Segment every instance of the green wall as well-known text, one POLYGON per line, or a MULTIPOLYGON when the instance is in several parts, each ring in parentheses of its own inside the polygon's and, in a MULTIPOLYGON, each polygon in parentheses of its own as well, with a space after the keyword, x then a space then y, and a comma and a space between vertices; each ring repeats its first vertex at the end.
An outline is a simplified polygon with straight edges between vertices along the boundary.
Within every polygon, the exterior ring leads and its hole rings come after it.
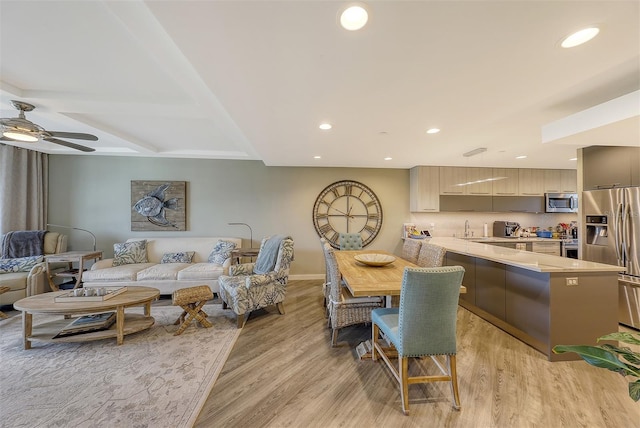
MULTIPOLYGON (((266 167, 261 161, 240 161, 68 155, 50 155, 49 223, 73 226, 90 230, 96 235, 98 249, 103 250, 105 257, 111 257, 114 243, 133 237, 158 236, 234 236, 244 238, 248 243, 249 231, 245 226, 228 226, 227 222, 245 222, 252 227, 255 246, 264 235, 279 233, 292 235, 295 242, 295 259, 290 273, 300 278, 324 276, 324 263, 317 235, 312 224, 312 208, 318 194, 325 186, 339 180, 348 179, 359 181, 371 187, 382 201, 384 219, 381 231, 370 247, 398 253, 401 245, 400 236, 402 223, 409 219, 409 170, 400 169, 330 168, 292 167, 266 167), (131 211, 130 180, 171 180, 187 182, 187 232, 132 232, 130 223, 131 211)), ((58 230, 70 236, 70 250, 91 249, 91 238, 84 232, 58 230)))

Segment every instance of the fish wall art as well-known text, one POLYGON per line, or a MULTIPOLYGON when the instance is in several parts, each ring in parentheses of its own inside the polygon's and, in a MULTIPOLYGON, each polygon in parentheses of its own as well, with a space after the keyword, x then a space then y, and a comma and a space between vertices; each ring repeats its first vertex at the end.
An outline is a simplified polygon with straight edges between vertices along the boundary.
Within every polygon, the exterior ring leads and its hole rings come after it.
POLYGON ((186 181, 161 181, 131 180, 131 231, 186 231, 186 181))

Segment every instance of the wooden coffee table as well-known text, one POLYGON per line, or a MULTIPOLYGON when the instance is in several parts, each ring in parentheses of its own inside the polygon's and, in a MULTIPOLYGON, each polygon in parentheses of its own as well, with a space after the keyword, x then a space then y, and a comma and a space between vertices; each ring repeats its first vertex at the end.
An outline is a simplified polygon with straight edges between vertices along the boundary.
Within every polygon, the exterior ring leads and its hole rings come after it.
POLYGON ((41 294, 21 299, 14 303, 14 308, 22 312, 24 349, 31 349, 31 341, 62 342, 77 342, 106 339, 116 337, 118 346, 123 343, 124 336, 133 333, 150 328, 155 321, 151 314, 151 302, 157 299, 160 294, 159 290, 149 287, 131 286, 123 293, 104 301, 96 302, 54 302, 55 297, 69 292, 61 291, 41 294), (73 320, 67 316, 105 312, 111 310, 116 310, 116 324, 107 330, 85 333, 64 337, 54 338, 54 336, 73 320), (32 314, 46 314, 63 316, 62 319, 40 324, 33 328, 32 314), (144 315, 138 314, 125 313, 125 308, 144 305, 144 315))

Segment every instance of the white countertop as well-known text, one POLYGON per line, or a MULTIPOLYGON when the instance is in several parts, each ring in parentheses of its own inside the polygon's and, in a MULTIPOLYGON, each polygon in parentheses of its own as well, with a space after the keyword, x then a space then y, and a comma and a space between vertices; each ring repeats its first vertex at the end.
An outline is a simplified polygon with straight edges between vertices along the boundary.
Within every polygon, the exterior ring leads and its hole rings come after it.
POLYGON ((490 242, 496 243, 497 242, 515 243, 522 242, 555 242, 559 243, 563 242, 563 239, 544 238, 536 237, 473 237, 468 238, 457 238, 462 240, 481 243, 490 242))
MULTIPOLYGON (((593 273, 598 272, 620 272, 626 270, 623 267, 568 258, 563 257, 507 248, 463 239, 443 237, 433 237, 425 241, 443 247, 452 252, 493 261, 537 272, 562 273, 581 272, 593 273)), ((518 243, 518 239, 508 238, 510 242, 514 241, 518 243)))

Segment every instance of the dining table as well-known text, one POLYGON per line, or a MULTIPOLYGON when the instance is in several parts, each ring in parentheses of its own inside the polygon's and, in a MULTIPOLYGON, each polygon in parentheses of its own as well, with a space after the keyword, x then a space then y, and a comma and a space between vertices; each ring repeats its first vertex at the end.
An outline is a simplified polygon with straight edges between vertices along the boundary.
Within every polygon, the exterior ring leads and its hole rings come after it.
MULTIPOLYGON (((334 252, 343 281, 348 289, 354 297, 377 296, 385 296, 387 307, 391 307, 391 296, 400 296, 405 267, 421 267, 413 263, 383 250, 341 250, 334 252), (356 260, 356 256, 371 255, 374 254, 392 257, 393 261, 381 266, 372 266, 356 260)), ((370 359, 372 345, 369 339, 356 346, 356 351, 360 359, 370 359)), ((460 285, 460 293, 466 293, 466 287, 460 285)), ((389 355, 393 354, 393 349, 386 349, 389 355)))
MULTIPOLYGON (((346 286, 354 297, 377 296, 399 296, 401 292, 402 283, 405 267, 421 267, 411 262, 403 259, 383 250, 342 250, 335 252, 338 265, 343 280, 346 286), (355 256, 366 254, 379 254, 394 257, 394 261, 388 264, 381 266, 370 266, 356 260, 355 256)), ((466 288, 462 285, 460 293, 466 293, 466 288)), ((390 300, 388 297, 387 302, 387 306, 389 306, 390 300)))

